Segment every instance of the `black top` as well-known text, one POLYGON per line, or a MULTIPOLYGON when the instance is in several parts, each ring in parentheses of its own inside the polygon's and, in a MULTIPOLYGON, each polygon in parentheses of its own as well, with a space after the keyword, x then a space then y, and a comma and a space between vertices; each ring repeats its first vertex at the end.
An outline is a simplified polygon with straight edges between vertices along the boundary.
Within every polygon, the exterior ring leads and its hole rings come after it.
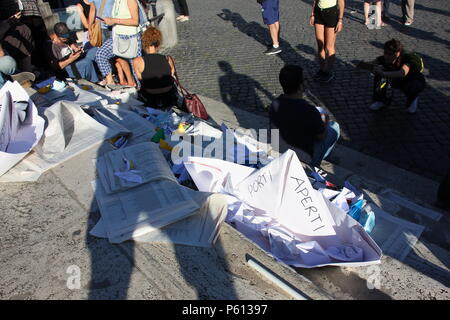
POLYGON ((320 112, 312 105, 302 99, 293 99, 287 98, 281 95, 274 101, 270 107, 269 114, 270 120, 279 128, 281 137, 289 144, 295 147, 297 147, 312 155, 315 138, 325 131, 325 126, 321 118, 320 112))
MULTIPOLYGON (((79 4, 82 6, 83 10, 83 12, 87 20, 89 19, 90 7, 90 5, 85 3, 83 0, 79 0, 79 4)), ((88 29, 84 28, 83 27, 84 31, 88 31, 86 30, 88 29)))
POLYGON ((421 68, 421 63, 420 59, 416 54, 416 56, 412 53, 402 53, 400 57, 401 61, 400 66, 396 66, 387 64, 383 56, 379 56, 376 60, 378 64, 382 65, 386 71, 397 71, 401 69, 403 65, 407 64, 410 69, 408 73, 405 78, 410 79, 416 78, 418 77, 422 77, 421 68))
POLYGON ((173 86, 174 80, 171 74, 171 70, 170 65, 167 60, 166 56, 159 54, 147 54, 143 56, 143 58, 145 64, 144 69, 142 73, 141 90, 146 94, 152 95, 153 94, 159 94, 167 92, 171 90, 173 86))

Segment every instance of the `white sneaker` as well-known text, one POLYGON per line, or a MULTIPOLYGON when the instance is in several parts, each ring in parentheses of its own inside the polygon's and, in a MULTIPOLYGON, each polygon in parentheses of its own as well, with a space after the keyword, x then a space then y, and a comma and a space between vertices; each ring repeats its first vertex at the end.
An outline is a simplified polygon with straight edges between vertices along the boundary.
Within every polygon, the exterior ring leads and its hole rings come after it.
POLYGON ((407 109, 407 112, 412 114, 416 113, 418 105, 418 96, 410 105, 407 109))
POLYGON ((386 106, 383 102, 379 101, 375 101, 377 102, 372 103, 369 107, 371 110, 376 111, 377 111, 386 106))
POLYGON ((188 16, 184 16, 177 21, 182 22, 189 21, 189 17, 188 16))
POLYGON ((13 81, 15 81, 19 82, 22 87, 27 88, 31 87, 36 78, 34 74, 30 72, 19 72, 21 73, 14 74, 10 76, 13 81))

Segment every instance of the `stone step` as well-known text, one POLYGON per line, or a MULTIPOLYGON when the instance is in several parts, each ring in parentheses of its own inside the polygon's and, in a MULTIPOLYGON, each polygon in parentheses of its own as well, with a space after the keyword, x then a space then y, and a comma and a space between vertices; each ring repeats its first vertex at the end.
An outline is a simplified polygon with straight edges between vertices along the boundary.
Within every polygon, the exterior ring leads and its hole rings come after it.
POLYGON ((42 0, 38 0, 37 3, 38 6, 42 17, 44 19, 52 15, 53 15, 53 13, 49 3, 42 0))
MULTIPOLYGON (((433 207, 431 199, 434 199, 437 183, 337 144, 331 155, 330 160, 322 162, 322 168, 327 174, 327 179, 341 188, 346 180, 365 194, 365 198, 378 217, 382 216, 395 222, 401 220, 407 226, 405 234, 393 234, 392 238, 403 237, 397 244, 401 247, 390 248, 395 252, 385 252, 380 265, 353 268, 345 267, 329 267, 309 269, 294 268, 298 273, 308 279, 335 299, 428 299, 432 297, 440 299, 450 299, 449 287, 450 275, 447 264, 450 260, 448 250, 450 239, 447 234, 450 226, 450 222, 445 213, 433 207)), ((222 121, 232 128, 240 127, 257 129, 270 127, 267 117, 259 116, 205 97, 201 97, 214 123, 221 125, 222 121)), ((304 164, 309 162, 309 156, 297 149, 293 148, 304 164)), ((280 151, 283 152, 288 146, 280 141, 280 151)))

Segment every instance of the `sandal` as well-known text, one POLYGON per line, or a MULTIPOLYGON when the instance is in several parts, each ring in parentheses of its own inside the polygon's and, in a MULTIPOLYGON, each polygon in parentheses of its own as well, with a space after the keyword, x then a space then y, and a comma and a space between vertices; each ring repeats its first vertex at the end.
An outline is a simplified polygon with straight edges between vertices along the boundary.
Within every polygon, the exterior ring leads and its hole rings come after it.
POLYGON ((365 22, 365 26, 370 30, 374 29, 376 27, 369 21, 367 22, 365 22))
POLYGON ((105 86, 107 83, 106 79, 104 79, 100 81, 96 83, 96 84, 100 86, 105 87, 105 86))

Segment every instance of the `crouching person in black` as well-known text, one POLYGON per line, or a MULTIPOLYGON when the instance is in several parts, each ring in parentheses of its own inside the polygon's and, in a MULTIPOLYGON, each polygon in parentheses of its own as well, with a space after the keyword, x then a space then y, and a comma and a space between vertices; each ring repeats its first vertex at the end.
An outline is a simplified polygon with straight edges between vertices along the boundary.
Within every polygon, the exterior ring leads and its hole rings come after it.
POLYGON ((338 123, 331 121, 314 106, 303 99, 303 68, 293 65, 287 65, 281 69, 279 76, 279 80, 284 93, 274 100, 270 107, 269 113, 270 121, 279 129, 281 137, 290 145, 299 148, 307 153, 311 156, 310 166, 319 167, 322 160, 326 158, 332 150, 340 135, 340 128, 338 123))
POLYGON ((374 90, 373 97, 374 103, 370 104, 370 109, 376 111, 390 104, 390 100, 387 96, 387 90, 389 86, 399 89, 406 95, 407 101, 406 105, 408 113, 416 113, 418 106, 418 97, 425 87, 425 79, 423 75, 423 62, 421 57, 415 53, 408 53, 403 50, 403 47, 399 40, 392 39, 384 44, 384 54, 376 59, 373 63, 375 64, 372 70, 375 76, 374 81, 374 90))

